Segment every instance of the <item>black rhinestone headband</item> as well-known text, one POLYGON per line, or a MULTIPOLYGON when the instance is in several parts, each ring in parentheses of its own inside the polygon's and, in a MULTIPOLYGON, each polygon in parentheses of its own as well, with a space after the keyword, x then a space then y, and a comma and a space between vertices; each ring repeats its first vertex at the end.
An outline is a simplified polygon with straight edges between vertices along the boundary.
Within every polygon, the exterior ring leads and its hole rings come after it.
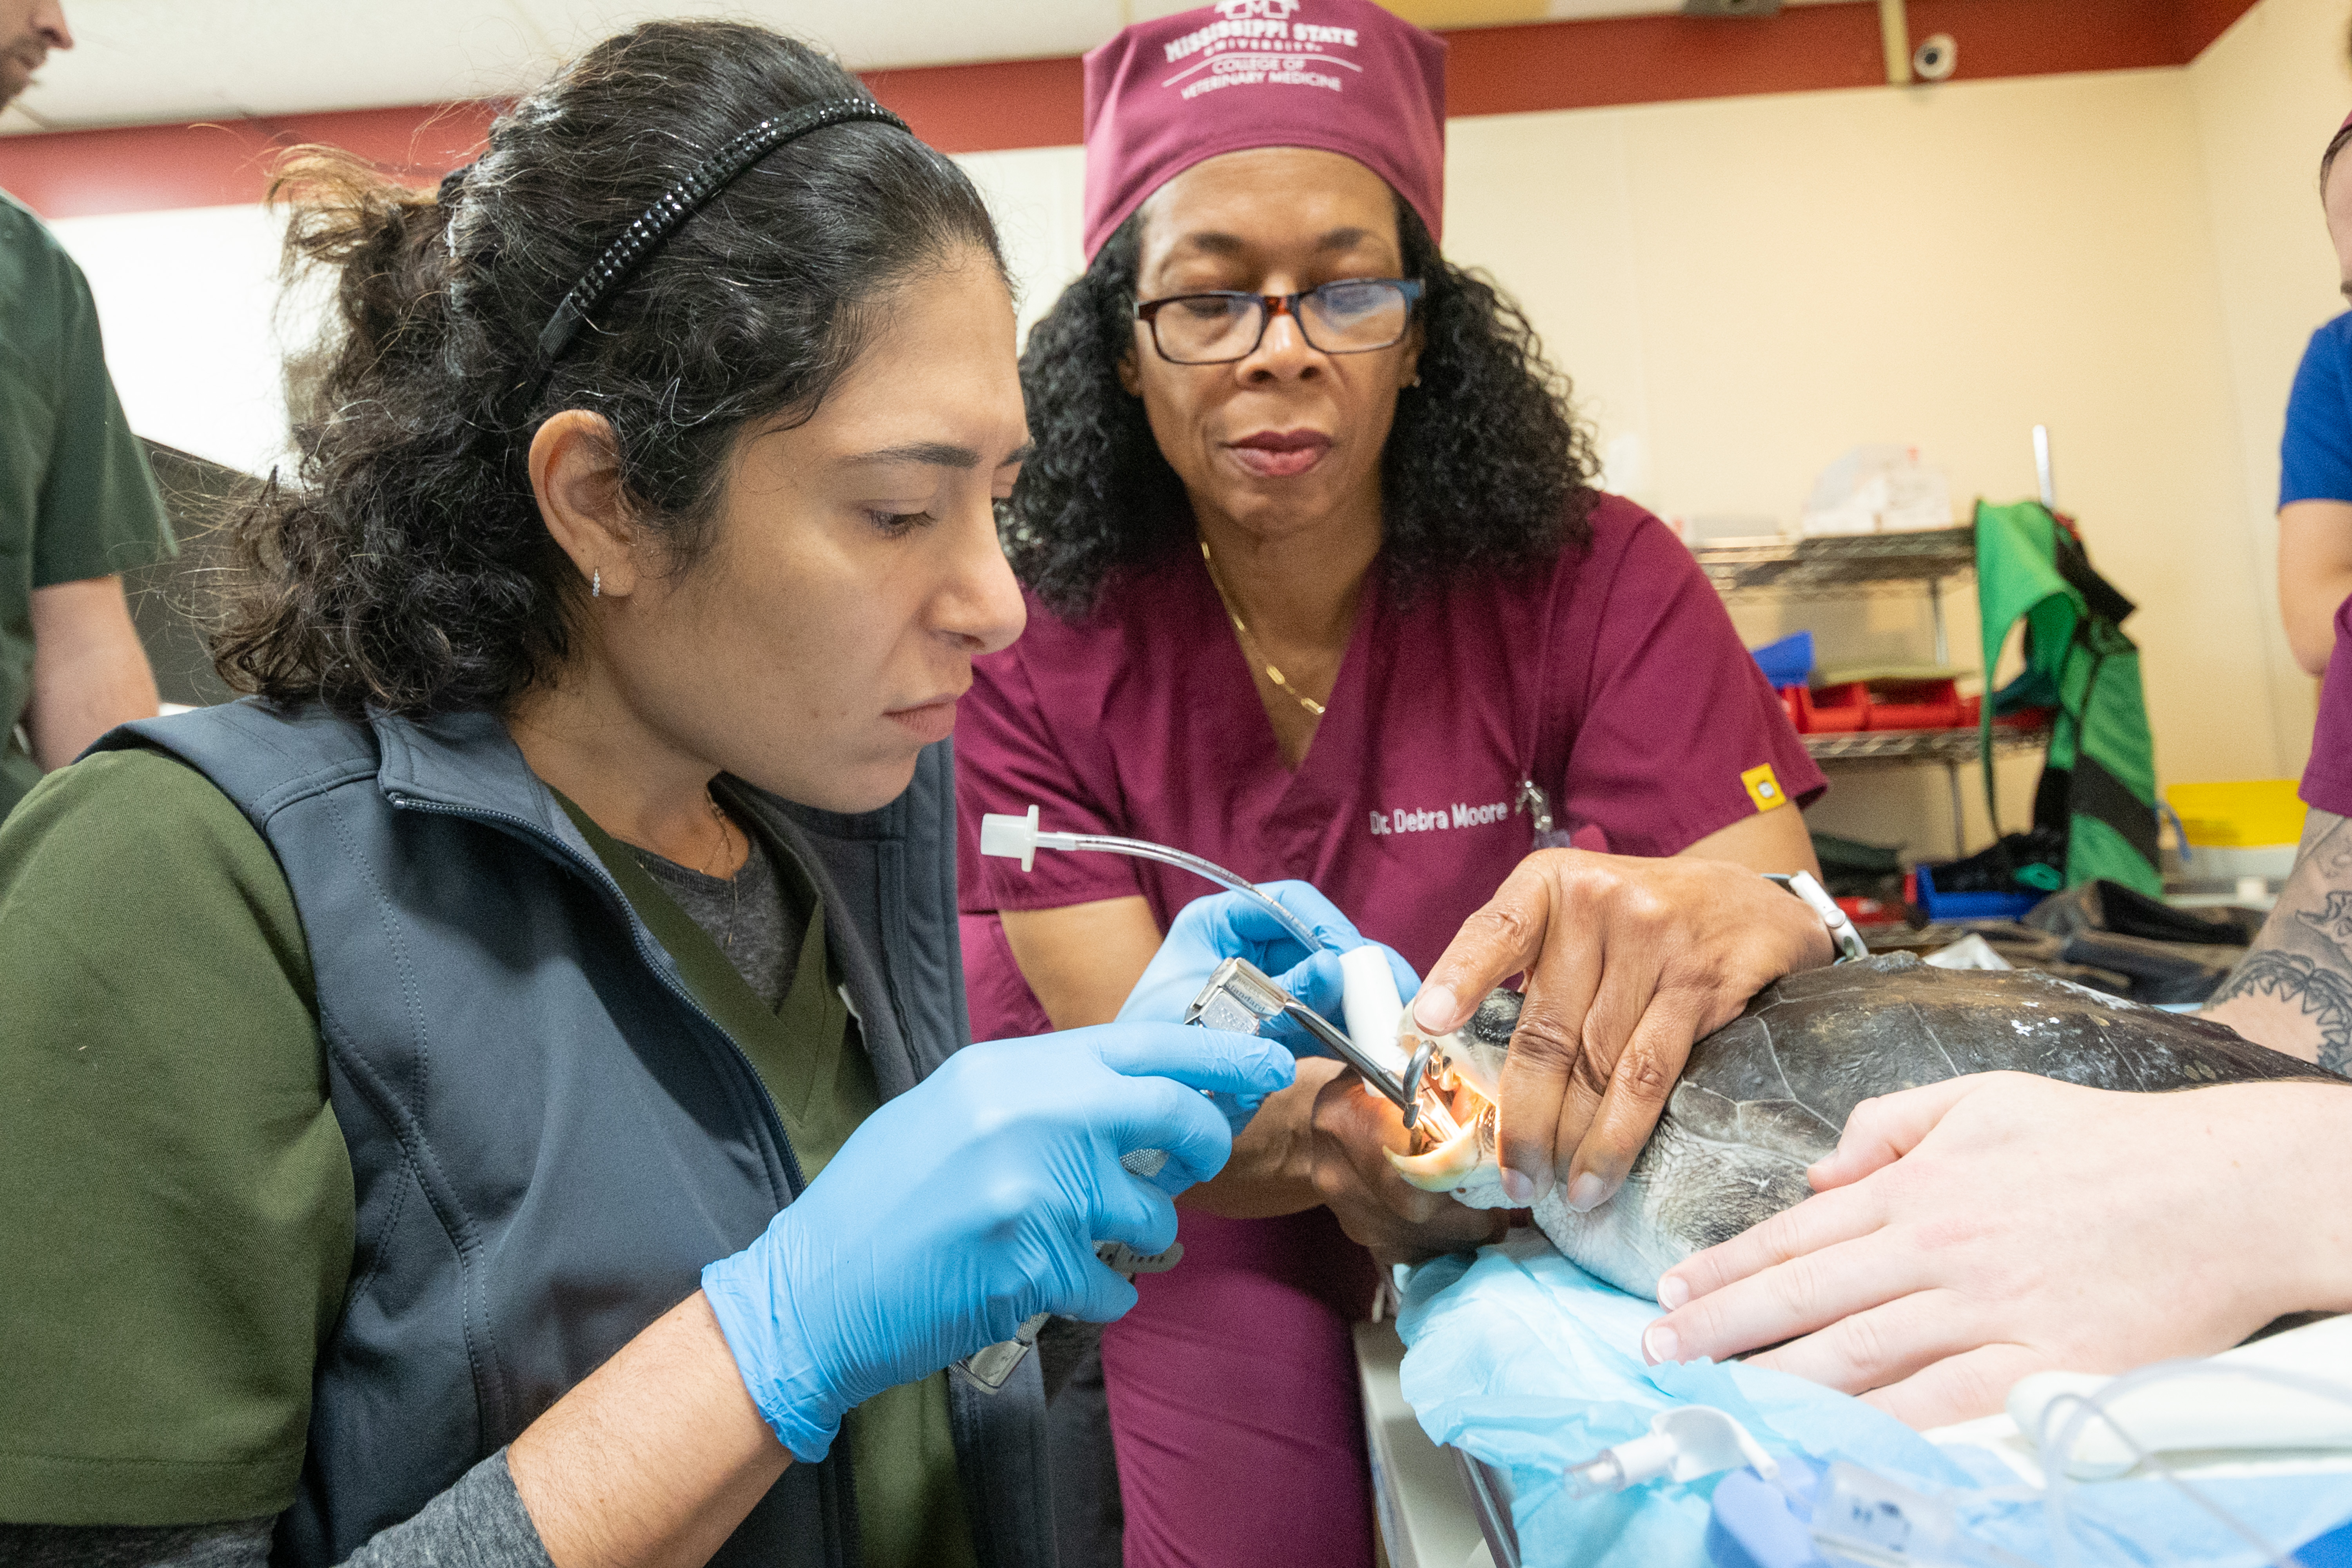
POLYGON ((540 334, 530 368, 514 391, 517 416, 528 412, 553 368, 595 310, 604 303, 689 216, 767 154, 801 136, 836 124, 863 121, 885 124, 913 134, 899 117, 868 99, 844 99, 824 101, 762 121, 739 134, 656 199, 595 260, 564 297, 540 334))

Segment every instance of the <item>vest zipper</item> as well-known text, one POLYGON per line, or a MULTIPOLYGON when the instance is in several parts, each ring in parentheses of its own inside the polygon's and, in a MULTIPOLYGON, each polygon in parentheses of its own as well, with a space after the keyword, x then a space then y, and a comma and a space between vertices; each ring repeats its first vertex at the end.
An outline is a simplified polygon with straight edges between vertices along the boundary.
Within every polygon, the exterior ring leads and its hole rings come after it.
MULTIPOLYGON (((790 1201, 797 1199, 807 1184, 771 1092, 738 1041, 666 967, 647 931, 608 871, 576 854, 572 848, 520 816, 475 807, 452 806, 387 790, 386 798, 394 807, 478 821, 524 839, 589 879, 626 924, 642 963, 724 1043, 737 1068, 753 1087, 783 1163, 790 1201)), ((845 1564, 859 1562, 862 1551, 854 1470, 845 1453, 837 1465, 829 1458, 823 1467, 839 1497, 840 1561, 845 1564)))

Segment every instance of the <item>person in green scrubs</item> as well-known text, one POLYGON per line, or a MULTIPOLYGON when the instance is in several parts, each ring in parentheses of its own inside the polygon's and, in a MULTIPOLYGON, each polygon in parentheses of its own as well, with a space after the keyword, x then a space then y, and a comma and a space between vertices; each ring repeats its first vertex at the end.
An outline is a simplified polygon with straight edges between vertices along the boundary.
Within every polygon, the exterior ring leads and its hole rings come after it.
MULTIPOLYGON (((0 819, 47 769, 62 766, 111 726, 157 712, 155 679, 129 613, 121 574, 171 557, 175 547, 145 455, 130 429, 105 364, 96 309, 82 272, 35 215, 0 192, 0 819)), ((0 0, 0 108, 23 90, 51 51, 74 46, 58 0, 0 0)))
MULTIPOLYGON (((1293 1077, 1280 1044, 1150 1020, 966 1047, 952 897, 951 796, 944 747, 973 658, 1015 637, 1023 609, 994 528, 1026 443, 1010 294, 989 216, 969 181, 814 49, 749 25, 655 23, 604 43, 500 118, 478 163, 419 194, 325 153, 292 168, 292 254, 333 274, 341 314, 289 474, 232 525, 245 571, 215 633, 219 667, 253 699, 121 731, 34 788, 0 836, 0 1560, 23 1563, 1048 1563, 1040 1428, 995 1415, 1042 1392, 956 1393, 943 1370, 1041 1312, 1113 1317, 1134 1300, 1097 1241, 1157 1253, 1175 1237, 1172 1193, 1222 1166, 1236 1120, 1293 1077), (1118 1162, 1164 1150, 1148 1181, 1118 1162)), ((1223 955, 1200 932, 1169 946, 1180 980, 1223 955)))

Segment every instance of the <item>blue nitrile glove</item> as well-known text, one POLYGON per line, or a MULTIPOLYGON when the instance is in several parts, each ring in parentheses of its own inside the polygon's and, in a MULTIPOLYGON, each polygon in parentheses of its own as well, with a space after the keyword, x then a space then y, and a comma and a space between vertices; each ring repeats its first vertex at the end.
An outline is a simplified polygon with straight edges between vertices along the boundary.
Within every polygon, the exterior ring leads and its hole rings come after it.
MULTIPOLYGON (((1344 985, 1338 955, 1368 942, 1342 912, 1307 881, 1290 880, 1264 884, 1262 889, 1297 918, 1327 945, 1311 954, 1273 916, 1254 901, 1231 891, 1202 897, 1181 909, 1157 952, 1118 1013, 1119 1021, 1179 1021, 1220 963, 1230 957, 1246 958, 1301 1003, 1335 1023, 1340 1023, 1344 985)), ((1266 1033, 1301 1055, 1328 1055, 1328 1051, 1297 1023, 1284 1018, 1265 1025, 1266 1033)), ((1419 978, 1402 957, 1381 943, 1397 983, 1402 999, 1409 1003, 1419 988, 1419 978)), ((1257 1107, 1255 1098, 1218 1096, 1237 1133, 1257 1107)))
POLYGON ((887 1103, 854 1132, 820 1175, 750 1247, 705 1268, 701 1284, 755 1405, 796 1458, 822 1460, 845 1412, 887 1388, 925 1376, 984 1346, 1011 1338, 1024 1320, 1043 1310, 1103 1322, 1121 1316, 1137 1300, 1133 1286, 1096 1258, 1095 1240, 1118 1240, 1148 1256, 1167 1249, 1178 1235, 1171 1195, 1221 1170, 1231 1151, 1228 1126, 1201 1090, 1262 1097, 1293 1081, 1291 1056, 1274 1041, 1176 1025, 1114 1024, 1033 1038, 977 1044, 954 1054, 925 1081, 887 1103), (1120 1156, 1143 1148, 1167 1151, 1167 1166, 1149 1182, 1119 1167, 1120 1156))

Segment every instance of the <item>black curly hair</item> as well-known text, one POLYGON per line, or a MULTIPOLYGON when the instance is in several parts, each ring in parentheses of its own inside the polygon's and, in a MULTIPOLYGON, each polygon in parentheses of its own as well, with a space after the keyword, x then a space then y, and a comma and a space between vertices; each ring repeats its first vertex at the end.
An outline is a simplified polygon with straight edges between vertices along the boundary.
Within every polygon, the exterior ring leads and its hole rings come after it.
POLYGON ((706 552, 735 439, 749 421, 806 416, 857 359, 889 291, 963 254, 1003 261, 986 206, 956 164, 898 128, 874 123, 833 124, 772 152, 691 216, 593 315, 526 408, 517 406, 542 327, 583 271, 656 197, 756 121, 814 102, 868 95, 853 76, 813 47, 754 25, 652 22, 602 43, 496 120, 481 159, 430 194, 406 190, 332 149, 298 149, 272 191, 295 198, 287 265, 328 268, 337 286, 333 329, 298 398, 292 479, 268 485, 226 531, 236 570, 210 640, 215 664, 232 686, 285 703, 319 702, 350 718, 373 708, 414 717, 501 707, 554 675, 567 657, 585 585, 541 521, 523 460, 537 426, 559 409, 589 409, 611 424, 625 495, 671 572, 688 570, 706 552))
MULTIPOLYGON (((1598 466, 1589 432, 1570 416, 1568 381, 1543 359, 1537 335, 1518 305, 1484 276, 1447 262, 1413 207, 1395 202, 1404 275, 1423 280, 1420 386, 1402 391, 1381 459, 1384 565, 1390 581, 1406 593, 1459 576, 1534 564, 1588 541, 1598 466)), ((1190 539, 1193 523, 1184 488, 1152 437, 1141 399, 1121 387, 1117 366, 1131 351, 1142 216, 1129 216, 1031 332, 1020 365, 1034 447, 1001 520, 1006 551, 1020 579, 1066 618, 1088 614, 1114 573, 1141 567, 1190 539)))
POLYGON ((2333 165, 2347 144, 2352 144, 2352 121, 2348 121, 2334 133, 2325 150, 2319 166, 2319 184, 2324 202, 2326 184, 2333 165))

